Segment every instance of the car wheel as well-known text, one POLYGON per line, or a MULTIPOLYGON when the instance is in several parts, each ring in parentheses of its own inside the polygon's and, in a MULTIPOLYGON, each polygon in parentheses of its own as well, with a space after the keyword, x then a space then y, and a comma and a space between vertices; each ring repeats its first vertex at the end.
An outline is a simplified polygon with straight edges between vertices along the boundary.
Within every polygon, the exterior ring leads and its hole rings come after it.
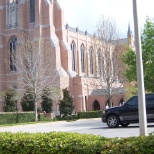
POLYGON ((115 128, 119 126, 119 117, 115 115, 109 115, 107 118, 107 125, 111 128, 115 128))
POLYGON ((130 123, 121 123, 119 124, 123 127, 127 127, 130 123))

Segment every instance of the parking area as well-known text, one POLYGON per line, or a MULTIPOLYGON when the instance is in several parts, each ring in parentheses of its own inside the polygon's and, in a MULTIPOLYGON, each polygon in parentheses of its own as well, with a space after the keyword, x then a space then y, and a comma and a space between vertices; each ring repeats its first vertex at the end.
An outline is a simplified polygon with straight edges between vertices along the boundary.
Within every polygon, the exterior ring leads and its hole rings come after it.
MULTIPOLYGON (((99 135, 110 138, 118 137, 122 137, 139 136, 140 133, 139 128, 139 124, 131 124, 127 127, 121 127, 121 126, 117 128, 108 128, 106 124, 101 122, 101 119, 99 118, 95 118, 97 119, 86 119, 69 122, 64 121, 56 122, 39 123, 35 124, 22 125, 10 126, 4 127, 0 127, 0 132, 28 132, 32 133, 41 132, 49 132, 53 131, 60 132, 58 131, 67 132, 75 132, 83 134, 90 134, 99 135)), ((147 126, 148 133, 150 133, 154 132, 154 123, 148 123, 148 128, 147 126)))

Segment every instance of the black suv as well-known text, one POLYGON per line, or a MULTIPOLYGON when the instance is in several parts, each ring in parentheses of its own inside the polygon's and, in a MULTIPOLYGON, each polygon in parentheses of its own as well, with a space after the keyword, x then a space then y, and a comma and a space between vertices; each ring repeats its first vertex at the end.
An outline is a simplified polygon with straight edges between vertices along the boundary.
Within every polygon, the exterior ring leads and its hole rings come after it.
MULTIPOLYGON (((107 124, 110 128, 114 128, 119 126, 119 124, 124 127, 126 127, 131 123, 137 123, 139 122, 138 109, 138 96, 133 96, 125 103, 122 106, 114 107, 103 110, 102 117, 102 122, 107 123, 107 124)), ((154 122, 154 94, 145 94, 146 104, 146 110, 147 118, 147 122, 154 122)))

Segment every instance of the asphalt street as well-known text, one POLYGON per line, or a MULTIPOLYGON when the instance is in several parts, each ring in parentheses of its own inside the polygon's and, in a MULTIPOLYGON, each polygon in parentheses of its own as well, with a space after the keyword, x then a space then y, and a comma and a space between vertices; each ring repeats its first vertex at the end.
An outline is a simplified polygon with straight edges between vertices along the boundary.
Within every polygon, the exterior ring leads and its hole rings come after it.
MULTIPOLYGON (((53 131, 60 132, 58 131, 67 132, 75 132, 83 134, 90 134, 99 135, 110 138, 118 137, 122 137, 139 136, 140 133, 139 124, 131 124, 127 127, 125 128, 120 126, 117 128, 108 128, 106 124, 101 122, 101 120, 100 118, 96 118, 94 119, 86 119, 69 122, 64 121, 56 122, 39 123, 35 124, 22 125, 10 126, 0 127, 0 132, 28 132, 32 133, 41 132, 49 132, 53 131)), ((148 128, 147 126, 148 133, 150 133, 154 132, 154 123, 148 123, 148 128)))

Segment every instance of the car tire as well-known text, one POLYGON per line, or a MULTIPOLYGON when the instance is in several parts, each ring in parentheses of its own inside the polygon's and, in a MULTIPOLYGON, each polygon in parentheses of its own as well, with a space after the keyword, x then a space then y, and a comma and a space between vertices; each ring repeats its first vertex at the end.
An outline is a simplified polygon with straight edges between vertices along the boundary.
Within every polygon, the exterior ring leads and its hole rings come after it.
POLYGON ((119 127, 119 117, 116 115, 109 115, 107 118, 107 123, 108 127, 113 128, 119 127))
POLYGON ((130 123, 121 123, 119 124, 123 127, 127 127, 130 123))

